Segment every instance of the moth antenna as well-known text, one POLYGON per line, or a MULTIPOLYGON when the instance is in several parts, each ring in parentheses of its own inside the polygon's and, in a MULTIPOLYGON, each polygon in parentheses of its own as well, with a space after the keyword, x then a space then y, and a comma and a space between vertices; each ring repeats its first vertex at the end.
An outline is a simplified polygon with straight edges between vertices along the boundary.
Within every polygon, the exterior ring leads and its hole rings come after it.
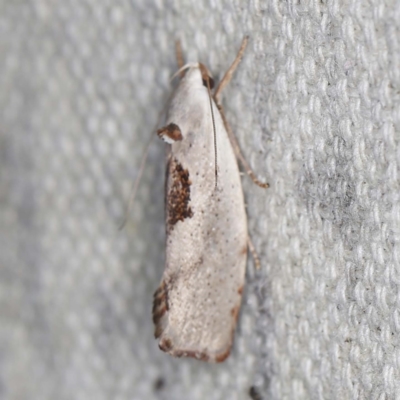
POLYGON ((215 121, 212 103, 212 97, 211 92, 209 79, 207 79, 207 86, 209 97, 211 113, 213 127, 214 141, 214 148, 215 168, 215 189, 217 188, 218 170, 217 148, 217 139, 216 132, 215 121))
MULTIPOLYGON (((146 145, 144 153, 141 160, 138 175, 131 190, 128 204, 125 215, 121 223, 117 229, 122 230, 126 224, 127 220, 128 220, 130 211, 131 211, 141 178, 142 177, 145 165, 148 155, 150 146, 155 136, 156 135, 152 135, 146 145)), ((166 108, 168 107, 171 100, 173 93, 168 98, 168 99, 165 105, 159 114, 157 120, 157 122, 153 131, 155 133, 157 126, 159 126, 162 116, 166 112, 166 108)))
POLYGON ((203 64, 199 63, 198 66, 200 70, 202 76, 203 82, 207 83, 206 84, 209 97, 210 106, 212 122, 213 127, 214 145, 215 178, 215 188, 217 187, 218 173, 218 168, 217 145, 217 141, 216 130, 214 113, 213 109, 212 100, 213 98, 211 93, 210 78, 209 73, 207 69, 203 64))
MULTIPOLYGON (((184 66, 184 62, 182 48, 180 40, 178 38, 175 43, 175 48, 177 63, 179 69, 183 67, 184 66)), ((182 78, 184 75, 183 71, 181 71, 179 75, 182 78)))
POLYGON ((141 178, 142 177, 145 165, 148 155, 150 146, 155 136, 153 134, 146 145, 144 154, 143 154, 140 165, 138 175, 135 180, 134 184, 131 190, 130 196, 127 208, 125 214, 124 218, 118 229, 122 230, 126 224, 134 202, 141 178))

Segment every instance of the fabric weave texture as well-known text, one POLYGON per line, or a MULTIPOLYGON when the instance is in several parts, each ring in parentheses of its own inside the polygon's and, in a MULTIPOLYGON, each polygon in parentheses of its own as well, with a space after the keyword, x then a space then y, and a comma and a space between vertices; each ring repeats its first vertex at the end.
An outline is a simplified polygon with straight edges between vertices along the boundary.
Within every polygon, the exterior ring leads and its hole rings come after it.
POLYGON ((138 0, 10 1, 0 0, 0 399, 123 399, 250 399, 250 391, 266 399, 400 399, 400 2, 393 0, 250 1, 138 0), (152 296, 161 278, 164 261, 164 143, 154 140, 137 197, 124 230, 118 230, 143 151, 174 85, 169 79, 177 70, 173 43, 180 38, 186 61, 202 61, 219 80, 234 58, 244 35, 250 35, 247 53, 222 97, 227 117, 245 155, 259 177, 268 179, 271 188, 263 190, 243 176, 250 234, 262 262, 258 272, 249 256, 246 287, 232 354, 225 363, 216 365, 169 357, 156 347, 151 316, 152 296))

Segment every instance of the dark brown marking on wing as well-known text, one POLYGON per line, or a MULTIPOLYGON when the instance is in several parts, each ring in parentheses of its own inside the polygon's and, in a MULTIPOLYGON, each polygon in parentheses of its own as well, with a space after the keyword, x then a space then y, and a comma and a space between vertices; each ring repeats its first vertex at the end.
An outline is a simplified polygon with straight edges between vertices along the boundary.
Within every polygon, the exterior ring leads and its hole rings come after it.
POLYGON ((163 330, 162 324, 160 322, 165 313, 169 310, 168 297, 168 289, 164 281, 163 281, 159 287, 154 294, 153 305, 153 321, 155 325, 155 337, 158 338, 162 334, 163 330))
POLYGON ((181 130, 178 125, 174 124, 175 123, 170 123, 170 124, 161 128, 157 130, 157 135, 162 139, 167 142, 171 142, 181 141, 183 138, 181 130))
POLYGON ((243 291, 243 285, 239 287, 238 292, 239 295, 242 295, 243 291))
POLYGON ((190 189, 191 183, 188 170, 183 168, 181 164, 176 159, 172 159, 169 165, 169 170, 171 182, 167 196, 167 232, 170 232, 175 224, 179 221, 183 221, 187 218, 191 218, 193 216, 193 212, 189 204, 190 202, 190 189))
POLYGON ((235 323, 235 326, 238 318, 240 307, 241 306, 236 306, 231 309, 231 314, 234 319, 235 323))
POLYGON ((164 207, 165 215, 167 215, 167 206, 168 188, 168 182, 170 171, 171 158, 171 154, 170 152, 167 158, 165 173, 164 190, 164 207))
POLYGON ((169 338, 165 338, 160 340, 159 347, 162 351, 166 352, 170 352, 173 348, 173 346, 171 340, 169 338))
POLYGON ((159 348, 163 351, 175 357, 181 358, 182 357, 188 357, 196 359, 202 361, 219 363, 225 361, 228 356, 230 355, 233 336, 230 343, 227 349, 223 350, 222 352, 218 353, 214 356, 210 356, 210 353, 203 351, 196 351, 183 349, 179 349, 175 348, 170 338, 162 338, 159 343, 159 348))
POLYGON ((225 352, 221 353, 215 357, 215 362, 220 363, 226 360, 230 354, 231 348, 230 346, 225 352))
POLYGON ((210 360, 209 355, 204 352, 186 351, 176 351, 174 355, 175 355, 178 357, 189 357, 197 359, 203 361, 208 361, 210 360))

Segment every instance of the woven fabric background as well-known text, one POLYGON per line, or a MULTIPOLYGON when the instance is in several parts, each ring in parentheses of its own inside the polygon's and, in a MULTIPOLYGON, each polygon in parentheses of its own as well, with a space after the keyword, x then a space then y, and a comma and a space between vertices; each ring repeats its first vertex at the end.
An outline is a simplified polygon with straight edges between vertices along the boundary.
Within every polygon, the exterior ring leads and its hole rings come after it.
POLYGON ((262 399, 400 399, 400 2, 394 0, 248 1, 74 0, 0 0, 0 398, 5 400, 68 399, 250 399, 249 388, 262 399), (187 61, 203 61, 219 79, 234 58, 245 33, 251 37, 245 56, 223 98, 227 117, 251 166, 272 185, 267 191, 256 187, 246 176, 242 179, 248 207, 249 229, 263 265, 257 272, 250 257, 243 303, 231 357, 224 364, 212 365, 189 359, 174 359, 159 351, 153 333, 151 314, 152 296, 161 278, 164 260, 163 188, 164 172, 164 145, 157 141, 151 148, 149 160, 128 224, 122 232, 118 230, 145 145, 172 89, 169 79, 176 70, 173 41, 180 37, 187 61))

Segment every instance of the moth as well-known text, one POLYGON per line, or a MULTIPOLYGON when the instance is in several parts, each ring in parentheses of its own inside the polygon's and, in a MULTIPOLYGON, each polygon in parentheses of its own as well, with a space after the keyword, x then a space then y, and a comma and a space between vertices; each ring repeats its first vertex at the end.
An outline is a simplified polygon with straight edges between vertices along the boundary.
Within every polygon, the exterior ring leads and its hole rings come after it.
POLYGON ((239 313, 244 284, 248 246, 252 246, 248 236, 246 211, 239 170, 235 152, 244 164, 246 170, 261 187, 269 186, 258 181, 240 153, 237 143, 226 120, 219 99, 222 90, 230 80, 243 55, 249 38, 245 37, 236 58, 213 94, 211 94, 214 84, 211 74, 205 65, 198 63, 183 64, 180 46, 177 52, 181 78, 180 82, 170 101, 165 126, 156 132, 170 147, 167 164, 166 191, 166 264, 161 283, 154 295, 153 320, 160 349, 176 357, 190 357, 211 362, 222 362, 229 356, 239 313))

